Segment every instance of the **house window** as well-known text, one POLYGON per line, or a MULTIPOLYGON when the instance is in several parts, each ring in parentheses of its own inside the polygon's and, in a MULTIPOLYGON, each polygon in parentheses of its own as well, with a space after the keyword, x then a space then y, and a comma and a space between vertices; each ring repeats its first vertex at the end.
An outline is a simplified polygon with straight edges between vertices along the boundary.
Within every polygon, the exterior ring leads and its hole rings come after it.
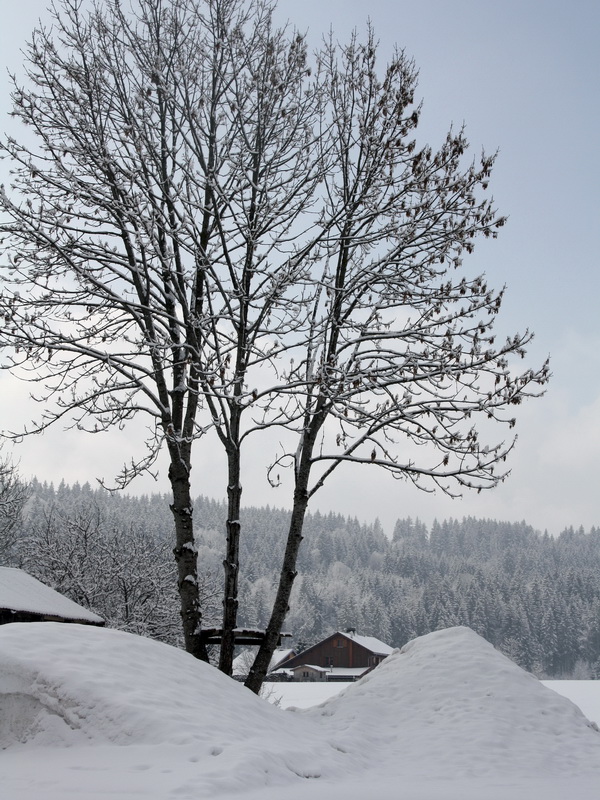
POLYGON ((325 667, 332 667, 333 665, 333 657, 329 656, 325 656, 325 667))
POLYGON ((338 639, 334 641, 334 646, 338 648, 342 648, 346 646, 346 641, 343 639, 338 639))

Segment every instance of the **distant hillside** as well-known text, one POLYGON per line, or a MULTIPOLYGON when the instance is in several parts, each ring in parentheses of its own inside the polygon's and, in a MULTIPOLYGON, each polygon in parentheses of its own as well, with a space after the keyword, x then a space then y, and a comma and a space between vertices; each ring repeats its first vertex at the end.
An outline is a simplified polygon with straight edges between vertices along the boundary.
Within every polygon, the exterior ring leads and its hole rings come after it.
MULTIPOLYGON (((377 521, 368 526, 338 514, 308 514, 297 582, 286 628, 293 633, 295 644, 309 644, 335 628, 354 627, 399 647, 414 636, 461 623, 470 626, 525 668, 545 676, 600 677, 600 530, 566 530, 556 539, 536 532, 524 522, 516 524, 470 518, 433 523, 430 530, 417 520, 399 519, 390 541, 377 521)), ((130 497, 84 486, 54 486, 34 482, 19 540, 11 560, 109 619, 112 625, 177 643, 179 635, 171 536, 172 525, 167 496, 130 497)), ((288 511, 249 507, 242 513, 240 624, 263 626, 267 621, 287 529, 288 511)), ((199 560, 204 579, 205 621, 218 621, 224 537, 225 504, 199 496, 195 504, 199 560)))

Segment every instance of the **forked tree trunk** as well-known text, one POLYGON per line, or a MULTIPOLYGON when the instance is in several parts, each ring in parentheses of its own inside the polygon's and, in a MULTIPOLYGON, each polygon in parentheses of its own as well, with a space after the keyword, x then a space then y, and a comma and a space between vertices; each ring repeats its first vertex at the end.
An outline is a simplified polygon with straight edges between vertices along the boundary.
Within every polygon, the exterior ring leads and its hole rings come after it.
POLYGON ((194 541, 193 514, 189 476, 189 470, 179 456, 177 460, 173 459, 169 468, 169 476, 174 501, 170 507, 174 518, 176 546, 173 550, 178 569, 178 584, 185 649, 195 657, 205 662, 209 661, 206 645, 201 641, 202 615, 200 607, 197 574, 197 553, 194 541))

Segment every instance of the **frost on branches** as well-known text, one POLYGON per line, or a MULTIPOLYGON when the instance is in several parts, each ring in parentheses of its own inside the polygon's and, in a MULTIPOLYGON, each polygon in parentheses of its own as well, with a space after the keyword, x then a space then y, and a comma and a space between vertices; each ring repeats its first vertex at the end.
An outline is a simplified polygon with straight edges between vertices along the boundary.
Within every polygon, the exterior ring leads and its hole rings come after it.
POLYGON ((17 530, 23 508, 28 496, 28 486, 20 479, 16 468, 9 458, 5 457, 2 452, 2 447, 0 444, 0 558, 3 563, 9 563, 17 535, 17 530))
POLYGON ((237 615, 242 457, 246 439, 264 435, 267 455, 280 442, 266 469, 273 484, 286 466, 293 471, 294 492, 288 544, 272 618, 247 684, 257 692, 287 612, 305 511, 310 498, 340 464, 374 464, 425 489, 451 493, 493 487, 507 475, 505 460, 513 445, 514 408, 526 397, 539 394, 549 375, 547 365, 521 373, 512 366, 532 337, 528 332, 497 342, 492 329, 503 295, 463 270, 462 260, 480 236, 495 237, 505 220, 485 197, 494 157, 468 161, 464 131, 450 131, 439 150, 417 143, 416 67, 401 51, 385 67, 378 67, 373 32, 342 47, 330 39, 311 60, 304 37, 290 29, 276 30, 268 4, 238 0, 135 0, 131 12, 112 0, 86 12, 77 0, 61 0, 51 28, 36 30, 27 51, 28 74, 23 86, 14 84, 14 114, 35 137, 35 147, 7 137, 1 147, 13 166, 11 185, 2 194, 3 282, 1 343, 10 348, 9 369, 36 384, 44 410, 29 432, 66 418, 83 431, 103 431, 145 414, 152 424, 145 451, 120 474, 123 487, 140 471, 152 469, 160 448, 168 449, 182 620, 187 650, 206 659, 197 589, 190 479, 193 447, 216 437, 227 457, 228 517, 224 550, 223 636, 220 669, 230 673, 237 615))

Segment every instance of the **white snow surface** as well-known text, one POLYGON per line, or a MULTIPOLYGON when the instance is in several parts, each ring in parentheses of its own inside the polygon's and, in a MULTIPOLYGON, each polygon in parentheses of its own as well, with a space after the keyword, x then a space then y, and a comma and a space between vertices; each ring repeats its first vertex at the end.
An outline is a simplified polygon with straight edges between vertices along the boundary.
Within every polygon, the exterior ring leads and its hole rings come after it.
POLYGON ((394 649, 389 645, 374 637, 361 635, 353 632, 346 632, 343 635, 364 647, 374 653, 380 655, 388 655, 392 653, 394 649))
POLYGON ((102 623, 104 619, 61 594, 20 569, 5 567, 0 567, 0 608, 8 609, 14 611, 22 611, 78 621, 86 621, 96 623, 102 623))
POLYGON ((2 800, 131 800, 139 796, 149 800, 220 798, 247 800, 286 800, 356 800, 379 795, 408 800, 529 800, 540 797, 546 800, 596 800, 600 793, 600 734, 573 703, 552 691, 504 657, 468 628, 453 628, 416 639, 392 655, 360 681, 316 707, 304 710, 283 710, 266 702, 214 669, 169 646, 118 631, 57 623, 31 623, 0 626, 0 788, 2 800))
POLYGON ((586 716, 592 721, 596 723, 600 726, 600 680, 542 680, 543 685, 557 692, 561 695, 569 699, 582 709, 586 716))
MULTIPOLYGON (((286 681, 267 683, 268 690, 265 695, 269 701, 284 709, 294 706, 298 708, 307 708, 317 705, 338 694, 344 689, 351 685, 351 681, 286 681)), ((542 684, 575 703, 591 721, 600 725, 600 680, 566 680, 542 680, 542 684)))

